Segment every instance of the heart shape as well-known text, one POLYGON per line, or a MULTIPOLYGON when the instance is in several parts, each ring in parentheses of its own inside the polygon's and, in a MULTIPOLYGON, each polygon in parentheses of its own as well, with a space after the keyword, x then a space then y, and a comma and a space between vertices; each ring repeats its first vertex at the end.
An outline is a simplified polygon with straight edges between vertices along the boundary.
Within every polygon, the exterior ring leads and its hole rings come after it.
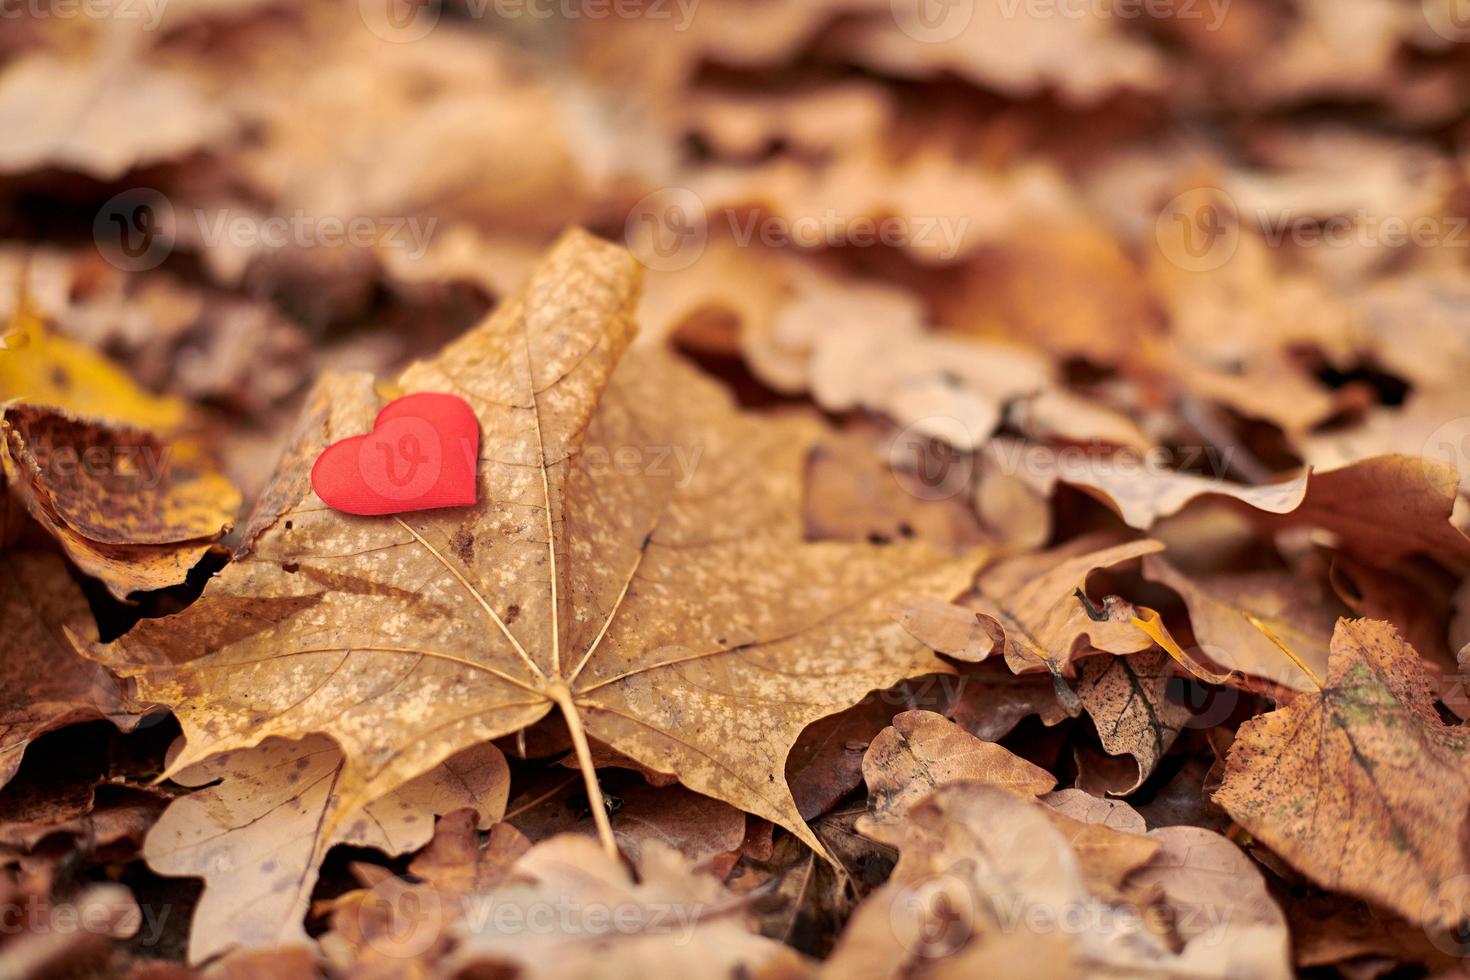
POLYGON ((469 505, 477 502, 476 473, 479 444, 479 423, 472 409, 462 398, 453 394, 426 392, 399 397, 386 405, 377 415, 370 433, 347 438, 329 445, 316 460, 311 473, 311 487, 329 507, 348 514, 373 516, 469 505))

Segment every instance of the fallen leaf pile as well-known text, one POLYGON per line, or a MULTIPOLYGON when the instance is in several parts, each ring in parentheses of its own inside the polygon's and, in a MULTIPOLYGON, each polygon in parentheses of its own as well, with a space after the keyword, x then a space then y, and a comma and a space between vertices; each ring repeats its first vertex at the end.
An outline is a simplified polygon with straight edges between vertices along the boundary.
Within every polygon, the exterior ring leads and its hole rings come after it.
POLYGON ((1453 0, 1056 0, 642 0, 560 3, 176 1, 12 6, 0 43, 0 617, 0 977, 234 978, 1111 977, 1461 976, 1470 974, 1470 441, 1470 24, 1453 0), (316 495, 312 468, 327 447, 366 433, 389 402, 428 391, 462 398, 479 429, 474 505, 353 517, 316 495))

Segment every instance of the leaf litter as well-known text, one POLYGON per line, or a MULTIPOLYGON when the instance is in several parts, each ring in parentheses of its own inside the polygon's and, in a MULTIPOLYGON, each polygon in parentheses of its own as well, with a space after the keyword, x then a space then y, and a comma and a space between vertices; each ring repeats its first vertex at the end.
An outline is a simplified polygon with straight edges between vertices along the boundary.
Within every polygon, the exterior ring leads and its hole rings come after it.
POLYGON ((573 3, 543 19, 493 5, 174 3, 156 9, 10 18, 0 44, 0 114, 15 137, 0 154, 0 465, 0 657, 0 976, 719 976, 1236 976, 1464 974, 1470 888, 1465 479, 1470 470, 1464 217, 1465 34, 1449 2, 1157 4, 1135 17, 1112 5, 954 4, 934 12, 871 0, 626 5, 612 18, 573 3), (357 518, 331 510, 311 491, 310 468, 327 445, 368 432, 384 404, 426 390, 463 397, 481 429, 474 507, 357 518))

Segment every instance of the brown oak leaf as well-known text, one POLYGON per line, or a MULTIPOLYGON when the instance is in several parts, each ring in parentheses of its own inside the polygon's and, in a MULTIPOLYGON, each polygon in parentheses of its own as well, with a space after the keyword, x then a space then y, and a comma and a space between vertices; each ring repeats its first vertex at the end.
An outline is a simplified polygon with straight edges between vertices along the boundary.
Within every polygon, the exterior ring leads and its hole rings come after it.
POLYGON ((891 725, 876 737, 863 757, 863 774, 869 790, 869 807, 875 820, 895 820, 939 786, 962 780, 974 780, 1032 797, 1051 791, 1057 783, 1054 776, 997 744, 977 738, 936 713, 916 710, 898 714, 891 725))

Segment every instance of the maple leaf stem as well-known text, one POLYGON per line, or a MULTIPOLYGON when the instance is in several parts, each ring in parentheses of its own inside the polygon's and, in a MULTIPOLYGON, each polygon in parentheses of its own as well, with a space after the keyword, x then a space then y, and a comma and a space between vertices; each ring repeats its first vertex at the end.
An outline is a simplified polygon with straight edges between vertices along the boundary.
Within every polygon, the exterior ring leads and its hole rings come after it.
POLYGON ((1172 636, 1155 610, 1139 606, 1139 615, 1131 618, 1130 622, 1163 649, 1168 656, 1199 680, 1216 685, 1229 685, 1245 676, 1238 671, 1229 671, 1223 674, 1212 671, 1200 664, 1185 651, 1172 636))
POLYGON ((569 689, 564 683, 556 682, 546 687, 546 694, 560 708, 569 732, 582 774, 589 804, 603 849, 613 861, 619 860, 619 854, 581 718, 569 689))
POLYGON ((1257 617, 1247 612, 1242 611, 1241 615, 1288 657, 1297 667, 1303 671, 1319 690, 1323 690, 1326 686, 1325 680, 1321 677, 1272 630, 1257 617))

